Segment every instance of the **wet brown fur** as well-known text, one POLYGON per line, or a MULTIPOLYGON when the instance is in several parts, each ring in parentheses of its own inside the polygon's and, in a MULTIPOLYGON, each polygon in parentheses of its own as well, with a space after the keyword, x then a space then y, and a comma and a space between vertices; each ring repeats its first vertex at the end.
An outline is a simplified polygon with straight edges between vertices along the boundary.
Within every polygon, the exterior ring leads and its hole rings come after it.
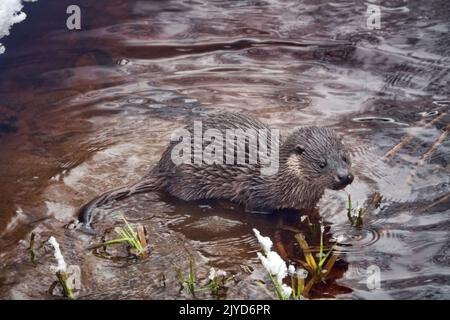
MULTIPOLYGON (((338 172, 350 173, 351 163, 347 149, 333 130, 319 127, 308 127, 295 130, 285 139, 280 142, 279 169, 275 175, 261 175, 261 163, 253 164, 187 164, 175 165, 171 158, 172 149, 178 142, 171 142, 163 153, 159 162, 146 176, 136 183, 107 192, 89 202, 80 209, 79 220, 89 227, 94 209, 114 200, 120 200, 134 194, 151 191, 162 191, 180 199, 188 201, 208 199, 224 199, 243 205, 247 210, 258 211, 269 211, 286 208, 314 208, 326 189, 340 189, 335 177, 338 172), (324 162, 327 166, 321 169, 324 162)), ((249 116, 231 113, 225 113, 201 118, 203 131, 211 128, 220 130, 225 138, 225 129, 270 129, 267 125, 249 116)), ((193 124, 184 127, 193 134, 193 124)))

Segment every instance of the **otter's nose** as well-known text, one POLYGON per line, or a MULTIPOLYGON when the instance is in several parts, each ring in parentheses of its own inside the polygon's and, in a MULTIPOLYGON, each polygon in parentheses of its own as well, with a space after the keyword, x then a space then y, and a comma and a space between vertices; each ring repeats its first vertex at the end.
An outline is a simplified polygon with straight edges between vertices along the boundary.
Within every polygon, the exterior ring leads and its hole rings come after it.
POLYGON ((340 184, 344 185, 348 185, 352 183, 354 179, 354 177, 352 173, 347 173, 345 174, 338 174, 337 178, 338 178, 340 184))

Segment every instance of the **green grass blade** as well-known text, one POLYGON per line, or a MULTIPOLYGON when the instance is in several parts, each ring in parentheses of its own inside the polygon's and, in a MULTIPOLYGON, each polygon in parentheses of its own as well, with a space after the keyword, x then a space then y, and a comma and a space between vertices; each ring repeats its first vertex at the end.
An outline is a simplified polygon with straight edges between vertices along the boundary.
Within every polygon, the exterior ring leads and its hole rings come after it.
POLYGON ((319 262, 321 258, 322 260, 323 252, 323 234, 324 232, 322 231, 322 227, 321 230, 320 242, 319 257, 319 262))
POLYGON ((319 263, 319 268, 321 269, 323 265, 331 253, 334 251, 336 244, 333 245, 333 246, 328 252, 325 256, 325 257, 322 258, 319 263))

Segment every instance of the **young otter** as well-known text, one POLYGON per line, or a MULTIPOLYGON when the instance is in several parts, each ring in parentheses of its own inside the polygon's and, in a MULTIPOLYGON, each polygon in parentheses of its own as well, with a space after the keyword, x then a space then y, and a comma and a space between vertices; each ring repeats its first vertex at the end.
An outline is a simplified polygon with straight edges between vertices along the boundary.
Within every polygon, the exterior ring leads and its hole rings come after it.
MULTIPOLYGON (((314 207, 323 194, 326 188, 337 190, 342 189, 353 181, 351 170, 350 155, 337 134, 331 129, 315 127, 304 127, 296 130, 279 144, 278 169, 275 174, 267 175, 260 174, 262 165, 259 160, 253 164, 247 162, 243 164, 233 163, 188 163, 174 164, 173 153, 175 146, 181 141, 172 141, 166 149, 157 165, 137 183, 107 192, 87 203, 80 209, 79 220, 89 229, 94 209, 113 200, 120 200, 135 194, 150 191, 162 191, 186 201, 209 199, 219 199, 228 200, 245 206, 247 210, 260 211, 270 211, 287 208, 296 209, 314 207)), ((202 118, 202 132, 211 129, 216 129, 225 136, 225 131, 231 129, 240 129, 271 130, 267 125, 251 117, 239 114, 223 113, 202 118)), ((236 154, 236 144, 233 139, 232 145, 224 143, 225 148, 236 154)), ((195 125, 191 124, 184 128, 190 133, 194 133, 195 125)), ((245 154, 248 160, 250 148, 246 139, 245 154)), ((193 150, 195 143, 191 143, 193 150)), ((202 147, 206 146, 203 140, 202 147)))

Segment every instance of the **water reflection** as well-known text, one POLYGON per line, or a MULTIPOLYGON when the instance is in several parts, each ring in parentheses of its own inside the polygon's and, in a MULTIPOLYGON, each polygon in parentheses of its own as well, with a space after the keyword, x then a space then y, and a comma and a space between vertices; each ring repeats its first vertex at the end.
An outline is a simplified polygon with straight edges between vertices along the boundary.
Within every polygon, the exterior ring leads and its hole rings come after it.
POLYGON ((235 277, 226 292, 226 298, 269 298, 256 282, 267 278, 255 254, 260 249, 251 231, 254 226, 283 245, 287 259, 303 259, 293 237, 300 230, 313 246, 318 246, 317 225, 326 224, 326 242, 341 235, 344 242, 335 248, 339 259, 329 280, 315 290, 311 297, 366 298, 449 298, 449 144, 448 140, 449 106, 449 11, 447 1, 381 1, 382 29, 369 31, 365 24, 366 2, 290 1, 109 1, 107 6, 86 0, 78 1, 85 12, 82 32, 70 33, 63 29, 66 5, 74 1, 41 2, 37 10, 8 37, 8 53, 0 57, 0 175, 2 179, 0 229, 0 298, 42 298, 53 279, 48 272, 49 256, 35 266, 30 263, 27 248, 31 230, 45 238, 51 234, 60 239, 67 260, 83 267, 84 298, 187 298, 179 290, 175 268, 187 268, 190 255, 194 257, 199 278, 206 278, 210 267, 222 268, 235 277), (346 217, 346 192, 327 192, 319 205, 319 213, 309 213, 310 220, 301 221, 297 214, 251 215, 229 203, 184 203, 155 194, 142 195, 102 209, 103 219, 96 224, 98 229, 110 227, 124 212, 131 221, 140 221, 148 228, 153 251, 149 260, 126 267, 96 257, 86 250, 96 239, 61 227, 74 218, 75 210, 88 199, 105 190, 135 180, 154 166, 174 129, 199 116, 226 110, 251 114, 286 132, 298 126, 315 124, 335 128, 351 147, 356 170, 356 180, 347 190, 359 205, 378 190, 384 198, 381 208, 368 214, 361 229, 352 227, 346 217), (381 289, 372 290, 366 286, 367 269, 374 264, 381 269, 381 289), (161 273, 165 273, 166 285, 161 287, 161 273))

